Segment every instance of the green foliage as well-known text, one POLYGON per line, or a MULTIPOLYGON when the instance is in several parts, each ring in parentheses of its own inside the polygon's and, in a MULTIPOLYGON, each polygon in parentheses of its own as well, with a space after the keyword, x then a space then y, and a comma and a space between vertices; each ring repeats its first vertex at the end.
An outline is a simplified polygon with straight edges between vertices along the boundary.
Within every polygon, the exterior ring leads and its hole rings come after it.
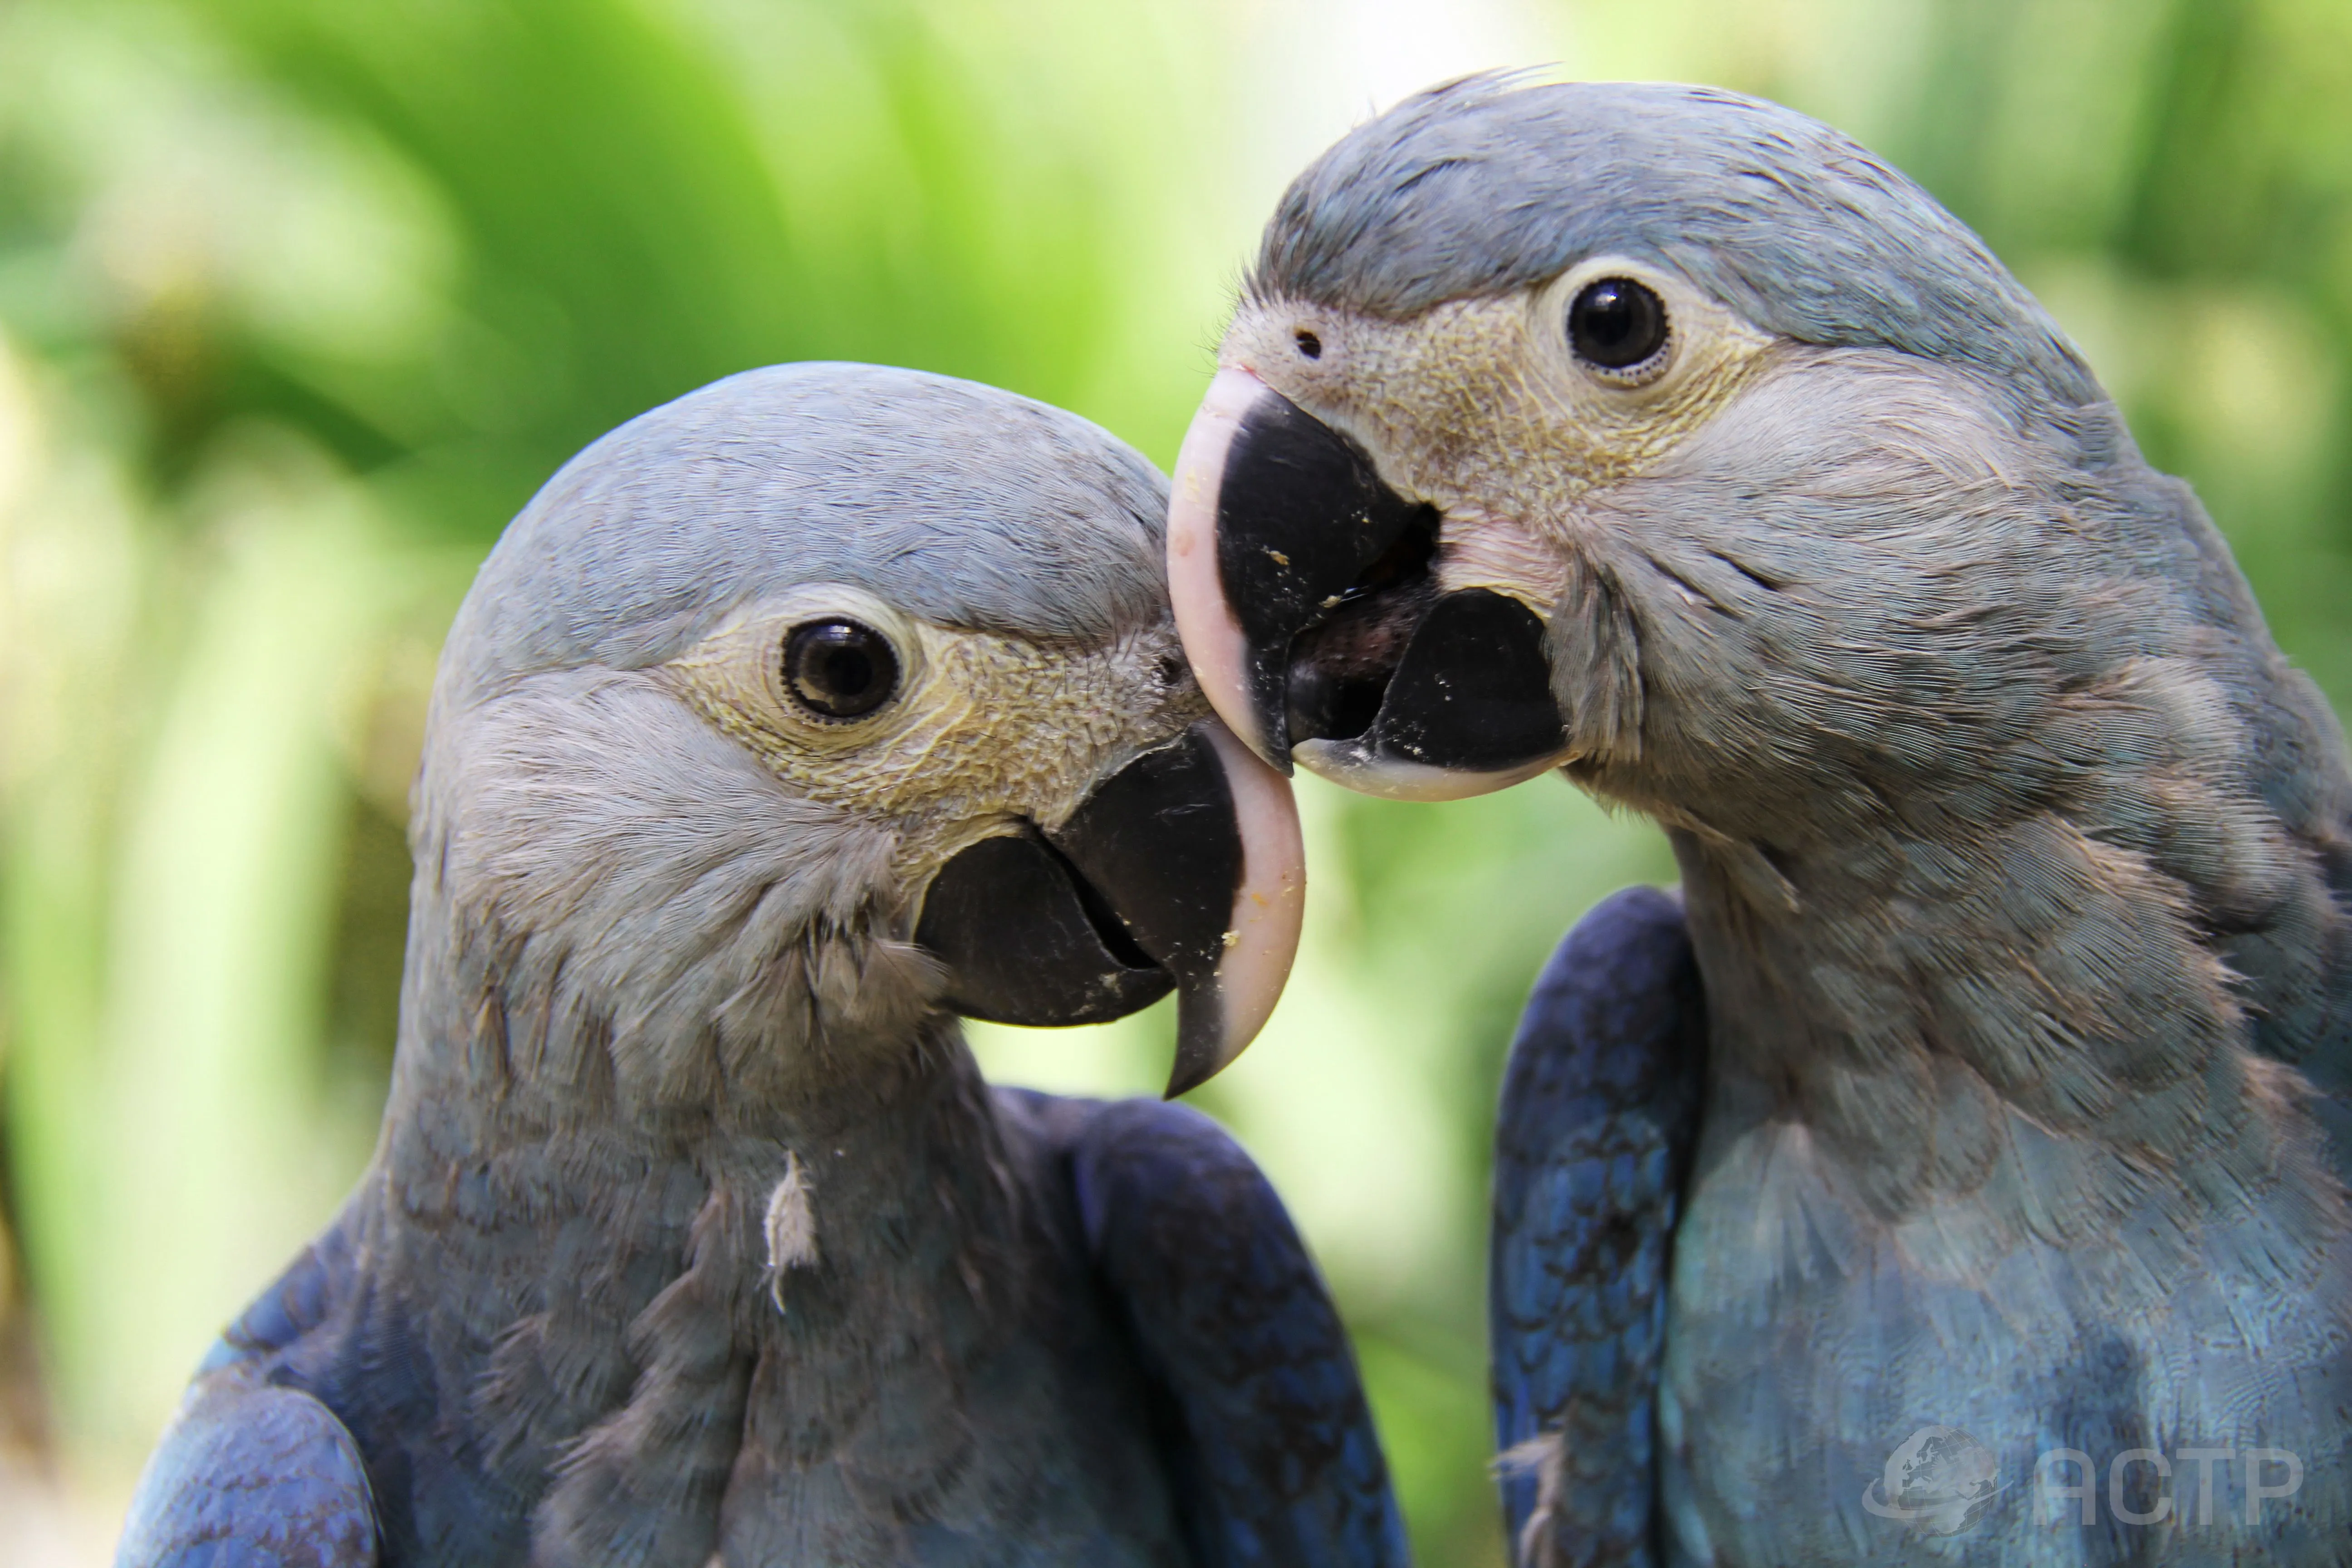
MULTIPOLYGON (((533 486, 602 429, 719 374, 793 357, 877 359, 971 375, 1078 408, 1168 460, 1203 380, 1228 288, 1283 174, 1362 109, 1346 65, 1376 26, 1330 7, 1298 12, 1299 55, 1244 7, 1171 0, 1106 8, 1066 0, 429 0, 383 7, 301 0, 19 0, 0 11, 0 1492, 14 1444, 47 1442, 105 1492, 138 1459, 205 1338, 335 1205, 367 1153, 389 1058, 408 871, 400 830, 435 647, 476 560, 533 486), (39 1399, 9 1348, 38 1323, 39 1399)), ((1709 79, 1781 98, 1858 133, 1974 222, 2080 339, 2157 459, 2194 479, 2233 539, 2288 650, 2352 699, 2352 20, 2320 0, 1646 0, 1511 10, 1578 74, 1709 79)), ((1296 1208, 1349 1311, 1424 1562, 1497 1559, 1483 1394, 1484 1199, 1493 1091, 1520 992, 1559 931, 1611 888, 1673 875, 1657 836, 1546 782, 1462 805, 1407 807, 1304 788, 1316 889, 1299 973, 1268 1035, 1202 1099, 1250 1142, 1296 1208)), ((979 1031, 991 1069, 1057 1086, 1150 1092, 1165 1069, 1165 1016, 1065 1037, 979 1031)))

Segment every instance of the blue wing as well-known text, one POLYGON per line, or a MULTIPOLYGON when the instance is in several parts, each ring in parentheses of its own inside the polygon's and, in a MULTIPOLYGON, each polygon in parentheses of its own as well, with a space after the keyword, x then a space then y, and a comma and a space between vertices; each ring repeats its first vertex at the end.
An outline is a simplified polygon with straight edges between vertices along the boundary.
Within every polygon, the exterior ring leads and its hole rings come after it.
POLYGON ((1179 1510, 1195 1562, 1207 1568, 1266 1564, 1362 1568, 1408 1562, 1403 1528, 1346 1333, 1315 1267, 1273 1189, 1243 1150, 1210 1120, 1181 1106, 1132 1100, 1094 1109, 1070 1144, 1071 1180, 1089 1247, 1155 1386, 1166 1398, 1165 1420, 1179 1510))
POLYGON ((300 1391, 247 1381, 233 1372, 208 1377, 191 1394, 142 1475, 118 1552, 116 1568, 373 1568, 377 1561, 377 1530, 366 1474, 352 1436, 323 1405, 300 1391))
POLYGON ((271 1380, 269 1359, 320 1325, 353 1268, 348 1211, 280 1276, 216 1342, 140 1479, 118 1549, 117 1568, 370 1568, 378 1561, 379 1524, 367 1476, 354 1437, 331 1410, 310 1394, 271 1380))
POLYGON ((1507 1523, 1521 1561, 1566 1564, 1654 1563, 1654 1401, 1663 1349, 1668 1266, 1680 1186, 1696 1130, 1705 1029, 1703 997, 1679 904, 1659 889, 1637 887, 1605 900, 1574 928, 1545 968, 1524 1012, 1507 1070, 1497 1135, 1489 1302, 1495 1403, 1507 1523))

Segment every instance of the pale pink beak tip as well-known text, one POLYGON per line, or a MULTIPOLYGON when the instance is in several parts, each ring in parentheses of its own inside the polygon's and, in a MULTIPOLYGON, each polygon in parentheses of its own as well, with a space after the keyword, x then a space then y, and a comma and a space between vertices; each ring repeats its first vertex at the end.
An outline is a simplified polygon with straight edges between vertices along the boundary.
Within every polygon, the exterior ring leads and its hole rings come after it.
POLYGON ((1305 911, 1306 873, 1303 837, 1290 784, 1240 743, 1225 726, 1211 719, 1201 725, 1224 768, 1243 849, 1243 869, 1224 941, 1226 952, 1215 970, 1216 1027, 1197 1039, 1181 1039, 1167 1092, 1171 1099, 1202 1083, 1234 1061, 1265 1026, 1280 998, 1297 950, 1305 911))

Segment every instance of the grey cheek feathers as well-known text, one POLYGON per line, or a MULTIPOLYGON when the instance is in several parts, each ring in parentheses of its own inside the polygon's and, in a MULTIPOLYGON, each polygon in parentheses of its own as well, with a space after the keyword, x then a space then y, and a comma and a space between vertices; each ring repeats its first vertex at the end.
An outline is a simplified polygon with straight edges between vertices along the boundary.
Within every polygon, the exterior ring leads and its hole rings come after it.
MULTIPOLYGON (((2319 814, 2293 809, 2274 768, 2332 748, 2332 725, 2272 650, 2234 574, 2219 580, 2210 527, 2184 489, 2147 468, 2113 416, 2057 409, 2020 426, 1994 390, 1957 370, 1883 351, 1808 350, 1731 405, 1658 472, 1617 489, 1596 507, 1590 535, 1615 593, 1640 624, 1618 675, 1648 705, 1637 779, 1606 767, 1634 756, 1603 754, 1597 787, 1665 795, 1728 835, 1779 838, 1800 828, 1856 844, 1886 794, 1936 800, 1942 822, 1962 835, 2053 802, 2105 840, 2141 855, 2227 923, 2252 925, 2305 891, 2282 834, 2309 835, 2319 814), (2305 725, 2294 746, 2280 747, 2284 721, 2305 725)), ((1555 629, 1573 646, 1614 646, 1568 616, 1555 629)))
POLYGON ((755 1094, 801 1069, 814 1034, 905 1037, 938 990, 940 976, 920 954, 873 934, 876 910, 896 896, 887 831, 789 794, 749 755, 642 675, 578 669, 537 676, 477 708, 437 713, 418 788, 419 904, 439 929, 420 925, 411 961, 445 965, 469 995, 495 984, 508 1073, 551 1083, 590 1082, 604 1068, 569 1054, 606 1051, 623 1105, 710 1102, 722 1093, 755 1094))
POLYGON ((1347 136, 1293 183, 1268 227, 1249 289, 1254 297, 1299 299, 1402 320, 1449 300, 1501 295, 1549 279, 1587 256, 1620 253, 1672 267, 1758 326, 1801 342, 1828 345, 1886 345, 1930 358, 1974 363, 1998 376, 2030 378, 2063 403, 2099 397, 2089 371, 2048 317, 1979 240, 1912 183, 1832 129, 1780 107, 1716 89, 1664 84, 1566 84, 1514 89, 1507 77, 1471 78, 1411 100, 1347 136))
POLYGON ((1555 684, 1577 752, 1605 767, 1643 758, 1709 774, 1727 752, 1760 767, 1777 756, 1794 768, 1822 736, 1846 731, 1857 743, 1908 731, 1953 695, 1944 688, 1978 660, 1990 684, 2039 683, 2054 656, 2015 640, 2021 620, 2069 616, 2083 570, 2117 593, 2128 574, 2093 560, 2088 540, 2054 573, 2040 562, 2053 492, 2076 468, 2056 429, 2023 440, 2000 389, 1950 368, 1885 350, 1827 350, 1792 347, 1653 470, 1592 494, 1579 517, 1579 569, 1548 629, 1555 684), (1976 627, 1969 616, 1997 586, 2008 614, 1976 627))

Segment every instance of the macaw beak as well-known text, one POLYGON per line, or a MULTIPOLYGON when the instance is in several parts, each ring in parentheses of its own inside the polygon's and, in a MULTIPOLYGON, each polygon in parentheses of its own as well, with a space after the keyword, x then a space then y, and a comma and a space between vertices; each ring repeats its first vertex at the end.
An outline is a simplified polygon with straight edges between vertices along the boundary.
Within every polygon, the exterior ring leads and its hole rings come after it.
POLYGON ((1433 574, 1444 519, 1433 507, 1410 501, 1383 482, 1365 449, 1239 367, 1216 375, 1179 452, 1168 533, 1171 599, 1188 658, 1217 712, 1267 763, 1286 773, 1293 759, 1347 787, 1402 798, 1453 799, 1501 788, 1559 763, 1565 749, 1564 725, 1551 688, 1542 618, 1517 599, 1483 588, 1442 592, 1433 574))
POLYGON ((1060 826, 985 838, 951 858, 932 879, 916 926, 916 942, 947 963, 952 979, 945 1005, 966 1016, 1039 1027, 1105 1022, 1139 1010, 1173 989, 1178 994, 1178 1043, 1167 1095, 1184 1094, 1229 1065, 1262 1028, 1279 997, 1297 951, 1305 903, 1303 838, 1289 785, 1211 718, 1107 778, 1060 826))

